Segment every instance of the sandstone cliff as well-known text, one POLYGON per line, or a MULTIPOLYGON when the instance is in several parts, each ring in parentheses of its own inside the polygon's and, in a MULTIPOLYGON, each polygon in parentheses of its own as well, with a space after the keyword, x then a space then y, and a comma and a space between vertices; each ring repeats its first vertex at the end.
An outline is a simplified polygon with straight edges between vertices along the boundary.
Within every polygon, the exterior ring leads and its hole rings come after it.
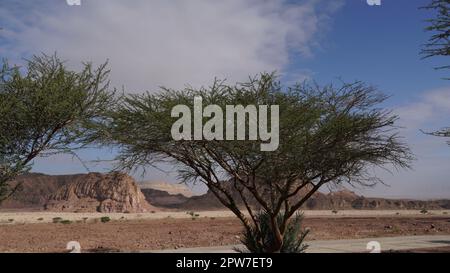
POLYGON ((13 187, 20 183, 20 189, 13 194, 12 196, 1 203, 0 208, 9 210, 13 209, 34 210, 42 210, 47 202, 51 194, 55 193, 57 189, 76 179, 83 175, 48 175, 37 173, 32 173, 20 176, 14 181, 10 182, 13 187))
POLYGON ((45 205, 45 209, 50 210, 77 212, 82 211, 113 212, 146 212, 154 209, 147 201, 132 177, 122 173, 101 174, 99 173, 92 173, 74 180, 58 189, 55 193, 51 195, 45 205))
POLYGON ((21 183, 21 189, 0 205, 0 209, 7 210, 41 210, 45 209, 54 211, 81 212, 141 212, 157 210, 149 205, 133 178, 125 174, 117 173, 106 174, 94 173, 89 174, 63 175, 29 174, 18 177, 12 184, 21 183))
MULTIPOLYGON (((40 174, 28 174, 20 177, 12 184, 21 183, 22 189, 0 205, 0 209, 7 210, 24 210, 29 211, 46 209, 51 210, 73 212, 79 211, 90 212, 134 212, 157 211, 153 206, 164 208, 174 208, 182 210, 221 210, 226 209, 211 192, 198 196, 187 197, 177 191, 173 195, 163 190, 153 189, 145 187, 141 190, 131 177, 125 174, 118 173, 106 174, 93 173, 89 174, 51 176, 40 174)), ((450 200, 433 200, 429 201, 419 200, 374 198, 370 198, 358 195, 348 190, 343 190, 327 194, 318 191, 304 205, 301 209, 322 210, 383 209, 413 209, 417 210, 424 209, 450 209, 450 200)), ((237 201, 239 196, 236 191, 232 194, 237 201)), ((250 200, 252 206, 257 206, 257 202, 250 200)), ((298 198, 305 194, 300 191, 298 198)), ((242 206, 242 202, 237 203, 242 206)))
POLYGON ((158 207, 171 208, 175 208, 179 207, 190 199, 187 197, 181 194, 171 194, 165 191, 148 188, 143 188, 145 189, 141 189, 141 190, 144 195, 146 199, 150 204, 158 207))
POLYGON ((192 191, 185 185, 183 184, 175 184, 164 182, 139 182, 138 185, 141 189, 142 190, 150 189, 168 193, 170 195, 182 195, 185 197, 192 197, 193 195, 192 191))

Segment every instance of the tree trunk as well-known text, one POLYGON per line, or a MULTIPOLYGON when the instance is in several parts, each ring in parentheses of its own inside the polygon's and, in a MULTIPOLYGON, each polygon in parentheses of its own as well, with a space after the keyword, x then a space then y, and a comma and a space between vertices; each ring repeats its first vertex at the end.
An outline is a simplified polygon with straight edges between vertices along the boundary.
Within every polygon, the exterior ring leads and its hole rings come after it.
POLYGON ((271 228, 274 236, 274 240, 272 243, 272 245, 267 246, 267 252, 272 253, 278 253, 281 251, 283 244, 283 235, 280 230, 277 219, 277 215, 272 215, 270 216, 271 224, 271 228))

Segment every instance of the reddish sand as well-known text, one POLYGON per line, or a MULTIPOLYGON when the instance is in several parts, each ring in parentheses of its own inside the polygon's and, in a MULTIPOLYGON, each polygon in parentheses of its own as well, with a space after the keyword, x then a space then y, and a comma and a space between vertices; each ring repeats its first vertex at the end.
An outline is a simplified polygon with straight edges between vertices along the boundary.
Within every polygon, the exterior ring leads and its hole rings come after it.
MULTIPOLYGON (((95 222, 62 224, 58 223, 24 224, 8 224, 0 225, 0 252, 64 252, 68 241, 80 241, 83 251, 98 251, 102 252, 117 251, 132 251, 159 249, 170 249, 184 247, 217 246, 239 243, 239 236, 242 229, 240 223, 234 218, 219 218, 201 217, 194 219, 153 219, 112 221, 107 223, 95 222)), ((389 236, 436 234, 450 234, 450 217, 387 217, 343 218, 339 217, 323 218, 305 218, 304 226, 312 230, 307 240, 342 239, 389 236)))

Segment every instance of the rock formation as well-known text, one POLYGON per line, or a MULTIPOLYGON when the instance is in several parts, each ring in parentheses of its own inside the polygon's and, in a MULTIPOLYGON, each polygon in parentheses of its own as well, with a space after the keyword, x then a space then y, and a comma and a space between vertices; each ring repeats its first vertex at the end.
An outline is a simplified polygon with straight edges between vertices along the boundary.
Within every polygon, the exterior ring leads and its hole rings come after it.
MULTIPOLYGON (((54 211, 79 212, 135 212, 158 211, 155 207, 185 210, 222 210, 226 209, 217 199, 211 191, 203 195, 188 197, 191 193, 185 185, 177 185, 157 183, 136 184, 133 178, 125 174, 119 173, 104 174, 96 173, 89 174, 69 175, 60 175, 54 176, 39 174, 29 174, 18 177, 12 184, 21 183, 21 189, 0 205, 1 210, 24 210, 28 211, 48 209, 54 211)), ((432 200, 428 201, 403 199, 370 198, 358 195, 348 190, 344 189, 330 193, 317 192, 305 203, 302 209, 318 210, 389 209, 413 209, 417 210, 426 209, 450 209, 450 200, 432 200)), ((235 200, 239 200, 239 195, 235 190, 232 194, 235 200)), ((257 202, 249 198, 252 206, 257 206, 257 202)), ((224 186, 233 188, 230 183, 224 182, 224 186)), ((300 192, 296 199, 300 198, 305 192, 300 192)), ((238 205, 243 206, 242 202, 238 201, 238 205)))
POLYGON ((74 180, 58 189, 55 193, 50 196, 48 201, 45 205, 45 209, 51 210, 77 212, 84 211, 111 212, 145 212, 154 210, 147 202, 144 196, 132 177, 122 173, 113 173, 107 174, 92 173, 74 180))
MULTIPOLYGON (((355 209, 376 210, 376 209, 385 210, 412 209, 417 210, 426 209, 430 210, 435 209, 450 209, 450 200, 446 199, 436 200, 430 200, 392 199, 364 197, 346 189, 342 189, 331 193, 316 192, 311 198, 307 200, 301 209, 314 210, 351 210, 355 209)), ((217 199, 212 192, 208 191, 205 195, 195 196, 178 206, 179 209, 188 210, 221 210, 226 209, 217 199)), ((237 192, 232 191, 232 197, 236 200, 238 205, 242 207, 244 206, 237 192)), ((251 206, 256 207, 258 203, 246 194, 251 206)), ((301 192, 293 199, 298 199, 305 194, 301 192)))
POLYGON ((186 197, 192 197, 193 195, 192 191, 185 185, 183 184, 175 184, 164 182, 139 182, 138 185, 141 189, 142 190, 147 189, 151 189, 166 192, 170 195, 178 195, 178 194, 182 195, 186 197))
POLYGON ((187 202, 189 198, 181 194, 171 194, 165 191, 148 188, 144 188, 146 189, 141 189, 141 190, 145 197, 147 201, 148 202, 152 205, 159 207, 170 208, 176 208, 187 202))
POLYGON ((7 210, 44 210, 75 212, 141 212, 157 210, 148 203, 133 178, 125 174, 119 173, 102 174, 98 173, 91 173, 89 174, 67 175, 58 175, 30 174, 21 176, 11 183, 15 185, 20 182, 21 188, 15 194, 0 205, 0 209, 7 210))

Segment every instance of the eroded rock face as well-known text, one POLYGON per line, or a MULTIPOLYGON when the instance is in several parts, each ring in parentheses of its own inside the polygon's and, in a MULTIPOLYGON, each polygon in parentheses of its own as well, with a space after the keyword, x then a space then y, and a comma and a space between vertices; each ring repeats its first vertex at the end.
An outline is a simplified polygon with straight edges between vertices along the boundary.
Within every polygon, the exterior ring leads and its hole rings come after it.
POLYGON ((132 177, 122 173, 113 173, 107 174, 91 173, 86 175, 78 176, 70 182, 57 189, 55 193, 51 194, 47 202, 44 206, 46 210, 73 212, 90 212, 94 211, 101 212, 127 212, 131 213, 152 211, 156 209, 149 204, 142 193, 132 177))
POLYGON ((181 195, 188 198, 193 196, 192 192, 186 185, 182 184, 175 184, 164 182, 141 182, 136 184, 143 190, 149 189, 168 193, 170 195, 181 195))
MULTIPOLYGON (((316 192, 309 198, 301 208, 304 210, 351 210, 355 209, 370 210, 387 210, 410 209, 416 210, 427 209, 431 210, 446 209, 450 209, 450 200, 443 199, 441 200, 419 200, 397 199, 374 198, 361 196, 347 189, 343 189, 330 193, 316 192)), ((190 197, 187 201, 178 205, 178 209, 189 210, 221 210, 225 208, 210 190, 205 195, 190 197)), ((221 185, 230 192, 237 205, 244 209, 244 205, 241 200, 237 192, 233 190, 229 182, 225 181, 221 185)), ((259 208, 258 202, 249 193, 244 190, 244 193, 248 201, 250 206, 259 208)), ((297 201, 304 196, 307 191, 301 190, 296 196, 292 197, 291 203, 297 201)))
POLYGON ((141 190, 145 197, 148 203, 155 206, 163 208, 177 208, 189 200, 189 198, 181 194, 171 194, 165 191, 158 190, 149 188, 144 188, 146 189, 141 189, 141 190))
POLYGON ((47 175, 39 173, 29 173, 31 174, 22 175, 18 177, 10 183, 12 188, 20 184, 20 189, 15 192, 12 196, 0 204, 0 210, 25 210, 27 211, 42 210, 47 202, 50 195, 54 194, 62 186, 67 184, 81 176, 86 176, 82 174, 68 175, 47 175))

